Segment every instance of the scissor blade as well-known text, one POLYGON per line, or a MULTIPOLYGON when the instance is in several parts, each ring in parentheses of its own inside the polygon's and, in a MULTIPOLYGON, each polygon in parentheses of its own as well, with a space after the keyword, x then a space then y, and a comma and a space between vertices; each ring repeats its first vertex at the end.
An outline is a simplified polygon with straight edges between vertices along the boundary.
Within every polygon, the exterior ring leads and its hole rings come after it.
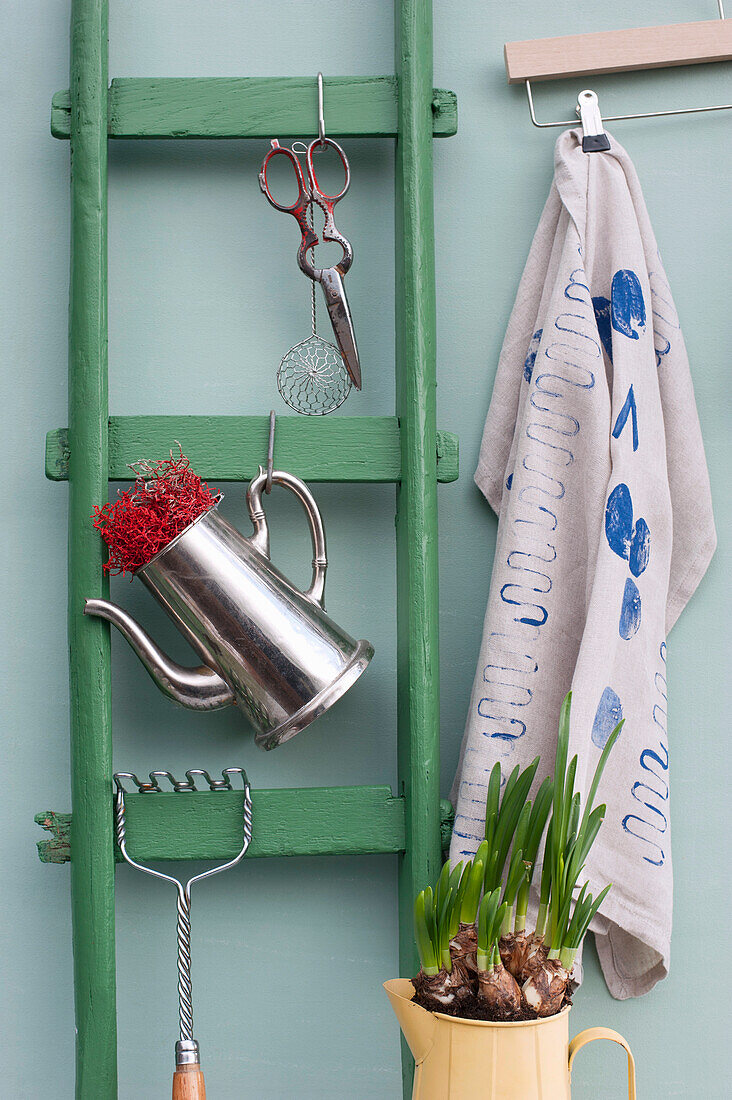
POLYGON ((349 307, 340 273, 336 268, 323 269, 320 280, 335 337, 349 374, 356 388, 360 390, 362 385, 360 364, 353 326, 349 307))

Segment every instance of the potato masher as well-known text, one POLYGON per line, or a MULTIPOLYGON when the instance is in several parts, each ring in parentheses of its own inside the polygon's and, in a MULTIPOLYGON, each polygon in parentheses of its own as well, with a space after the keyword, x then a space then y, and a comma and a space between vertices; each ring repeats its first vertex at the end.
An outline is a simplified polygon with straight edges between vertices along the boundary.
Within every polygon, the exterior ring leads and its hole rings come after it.
POLYGON ((193 884, 235 866, 244 856, 252 837, 252 812, 250 786, 245 771, 240 768, 226 768, 222 773, 222 779, 215 779, 205 770, 193 769, 185 773, 186 778, 180 782, 168 771, 150 771, 148 781, 141 781, 134 773, 116 772, 113 777, 116 788, 115 805, 115 829, 118 846, 125 861, 140 871, 173 884, 177 891, 177 955, 180 1038, 175 1047, 176 1065, 173 1081, 172 1100, 205 1100, 205 1084, 200 1065, 199 1045, 193 1036, 193 1018, 191 968, 191 888, 193 884), (128 854, 126 843, 125 805, 126 782, 133 785, 139 793, 148 794, 163 793, 160 780, 167 780, 175 793, 197 792, 196 780, 204 780, 211 791, 233 791, 232 777, 241 776, 244 791, 243 810, 243 844, 238 854, 227 862, 192 877, 185 884, 176 878, 139 863, 128 854))

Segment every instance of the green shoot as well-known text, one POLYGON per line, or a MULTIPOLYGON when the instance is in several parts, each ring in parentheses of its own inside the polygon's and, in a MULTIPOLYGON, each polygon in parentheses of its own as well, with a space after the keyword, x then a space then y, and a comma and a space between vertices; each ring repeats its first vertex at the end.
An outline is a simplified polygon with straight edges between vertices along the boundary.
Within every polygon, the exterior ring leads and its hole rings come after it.
MULTIPOLYGON (((545 857, 542 873, 540 906, 536 931, 545 932, 548 912, 550 929, 550 958, 559 958, 564 947, 567 953, 576 952, 596 909, 585 919, 595 903, 581 891, 570 921, 570 910, 577 881, 604 818, 605 806, 592 807, 607 760, 623 725, 622 720, 608 739, 598 761, 581 818, 581 797, 574 789, 578 761, 576 754, 567 765, 571 702, 571 691, 566 697, 561 707, 553 791, 553 812, 546 847, 549 858, 545 857)), ((599 897, 598 906, 604 898, 606 891, 599 897)))
POLYGON ((602 775, 604 771, 609 755, 618 738, 626 719, 621 720, 611 734, 604 747, 597 765, 588 796, 587 802, 584 813, 581 829, 585 828, 587 819, 592 809, 602 775))
POLYGON ((450 887, 450 880, 451 872, 449 862, 443 864, 435 889, 435 909, 438 913, 440 909, 450 887))
MULTIPOLYGON (((465 886, 462 896, 459 911, 459 923, 467 925, 475 924, 483 884, 484 870, 484 861, 479 856, 484 845, 482 843, 472 863, 468 863, 464 872, 465 886)), ((487 854, 487 844, 485 850, 487 854)))
POLYGON ((441 962, 444 969, 450 972, 452 968, 452 962, 449 950, 451 913, 452 890, 448 887, 447 891, 443 895, 440 908, 436 910, 437 945, 438 951, 438 958, 441 962))
POLYGON ((505 905, 505 912, 500 934, 505 935, 509 934, 513 925, 514 917, 514 908, 516 895, 528 872, 527 864, 523 861, 523 851, 519 849, 512 852, 503 898, 505 905))
MULTIPOLYGON (((433 977, 442 969, 452 971, 452 963, 449 951, 451 926, 454 920, 454 911, 456 907, 456 893, 449 884, 450 876, 449 865, 446 864, 447 872, 443 869, 434 892, 429 886, 419 893, 415 901, 414 914, 415 936, 422 969, 426 976, 433 977)), ((460 876, 460 869, 455 868, 460 876)))
MULTIPOLYGON (((503 793, 501 800, 502 805, 508 804, 511 800, 513 789, 518 780, 520 772, 520 766, 517 764, 507 778, 503 793)), ((500 778, 500 765, 498 762, 494 767, 494 771, 497 767, 499 771, 499 780, 500 778)))
POLYGON ((538 936, 544 937, 546 933, 552 878, 551 870, 552 866, 552 836, 553 818, 548 824, 540 883, 540 898, 536 924, 536 932, 538 936))
MULTIPOLYGON (((501 766, 498 761, 492 769, 487 790, 485 826, 485 840, 488 850, 492 852, 493 836, 498 815, 501 773, 501 766)), ((487 859, 483 862, 488 864, 487 859)))
POLYGON ((490 821, 486 819, 486 839, 489 845, 490 855, 485 866, 484 889, 487 894, 500 885, 507 857, 539 763, 539 756, 521 773, 517 765, 507 779, 499 809, 495 807, 496 799, 494 793, 496 768, 500 779, 500 765, 496 765, 491 774, 487 804, 491 801, 492 816, 490 821))
POLYGON ((499 905, 500 899, 500 888, 496 888, 493 892, 484 896, 480 906, 478 917, 477 944, 476 960, 478 969, 482 971, 486 971, 494 968, 494 949, 497 945, 500 928, 505 912, 505 905, 499 905))
POLYGON ((438 958, 449 972, 451 968, 451 962, 449 958, 449 947, 451 915, 451 901, 455 895, 461 872, 461 868, 451 871, 449 863, 443 865, 434 893, 433 913, 434 929, 434 943, 438 958))
MULTIPOLYGON (((423 890, 417 896, 415 901, 414 914, 415 936, 422 970, 427 977, 434 977, 439 973, 440 967, 435 943, 427 914, 427 907, 431 907, 432 901, 430 896, 428 900, 427 890, 423 890)), ((428 887, 430 895, 432 890, 428 887)))
POLYGON ((553 781, 548 776, 539 788, 531 810, 527 834, 523 844, 523 858, 528 867, 526 879, 520 885, 516 902, 516 917, 514 931, 518 933, 525 930, 530 889, 538 850, 547 820, 552 801, 553 781))
POLYGON ((588 884, 585 883, 576 902, 571 922, 570 922, 559 957, 561 963, 569 972, 573 965, 580 945, 593 919, 611 888, 611 884, 607 885, 594 900, 590 893, 585 894, 588 884))
POLYGON ((458 933, 463 914, 467 915, 466 923, 474 923, 483 882, 484 869, 482 859, 458 864, 451 870, 448 863, 444 864, 434 890, 429 886, 419 893, 415 901, 414 914, 415 936, 422 970, 426 976, 433 977, 442 969, 452 972, 452 960, 450 952, 450 943, 458 933))
POLYGON ((450 942, 459 932, 460 912, 464 895, 467 888, 470 866, 469 862, 463 870, 463 862, 459 862, 450 874, 450 902, 447 915, 448 937, 446 950, 448 955, 450 954, 449 946, 450 942))

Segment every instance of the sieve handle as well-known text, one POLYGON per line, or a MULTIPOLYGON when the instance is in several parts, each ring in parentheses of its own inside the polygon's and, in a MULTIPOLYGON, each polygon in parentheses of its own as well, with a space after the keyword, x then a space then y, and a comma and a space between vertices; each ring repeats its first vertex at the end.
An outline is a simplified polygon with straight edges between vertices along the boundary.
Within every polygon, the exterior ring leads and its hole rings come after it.
MULTIPOLYGON (((271 475, 272 482, 288 489, 298 498, 305 510, 310 528, 313 548, 312 579, 310 587, 302 593, 316 603, 324 610, 324 592, 327 564, 325 532, 321 515, 316 502, 306 485, 298 478, 288 472, 274 470, 271 475)), ((247 491, 247 505, 254 530, 254 534, 248 540, 257 550, 269 559, 270 555, 269 531, 262 501, 262 494, 267 478, 266 472, 260 466, 260 472, 251 482, 247 491)))

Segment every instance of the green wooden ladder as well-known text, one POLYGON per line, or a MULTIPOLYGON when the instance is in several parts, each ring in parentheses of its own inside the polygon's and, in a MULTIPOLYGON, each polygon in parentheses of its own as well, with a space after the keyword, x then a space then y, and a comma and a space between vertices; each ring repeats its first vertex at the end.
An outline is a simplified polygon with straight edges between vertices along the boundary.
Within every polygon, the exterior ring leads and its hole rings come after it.
MULTIPOLYGON (((72 815, 47 812, 36 816, 52 837, 38 844, 42 860, 58 863, 70 860, 77 1039, 76 1097, 103 1100, 117 1096, 114 898, 115 858, 111 789, 112 755, 110 641, 108 624, 83 615, 84 597, 106 597, 102 543, 88 517, 108 497, 108 481, 128 479, 128 462, 168 451, 171 439, 183 439, 194 468, 205 478, 248 481, 266 448, 268 417, 109 417, 107 345, 107 154, 109 138, 242 138, 299 137, 312 130, 314 79, 108 79, 108 0, 72 0, 71 88, 52 98, 52 134, 70 140, 72 157, 69 379, 69 426, 47 435, 46 475, 53 480, 69 480, 69 606, 72 815)), ((439 799, 437 483, 458 478, 457 438, 435 428, 435 310, 432 139, 456 133, 456 96, 432 88, 432 0, 397 0, 396 76, 327 79, 329 136, 396 138, 396 359, 397 381, 396 417, 322 419, 278 418, 278 463, 308 481, 394 482, 397 486, 398 788, 357 787, 254 791, 255 836, 249 856, 399 853, 399 948, 401 973, 413 973, 417 965, 412 932, 412 900, 418 889, 436 877, 449 832, 451 808, 439 799)), ((238 843, 241 793, 128 798, 130 849, 141 859, 189 859, 230 857, 238 843)), ((404 1058, 405 1096, 409 1091, 413 1066, 404 1058)))

